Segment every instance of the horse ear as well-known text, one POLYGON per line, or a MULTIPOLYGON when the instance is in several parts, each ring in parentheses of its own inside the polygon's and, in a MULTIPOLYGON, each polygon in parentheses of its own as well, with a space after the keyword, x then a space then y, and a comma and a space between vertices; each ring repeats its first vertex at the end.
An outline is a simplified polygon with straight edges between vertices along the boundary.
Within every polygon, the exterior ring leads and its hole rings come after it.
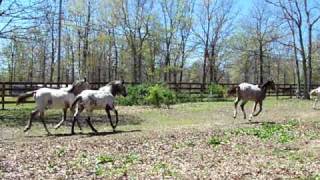
POLYGON ((122 75, 120 78, 121 85, 122 84, 124 84, 124 79, 122 75))

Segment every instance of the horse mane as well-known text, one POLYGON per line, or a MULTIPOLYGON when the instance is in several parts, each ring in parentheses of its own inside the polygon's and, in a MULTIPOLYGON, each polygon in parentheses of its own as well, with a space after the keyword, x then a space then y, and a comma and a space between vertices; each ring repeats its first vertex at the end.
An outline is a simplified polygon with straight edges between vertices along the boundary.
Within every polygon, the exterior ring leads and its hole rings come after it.
POLYGON ((265 82, 261 85, 258 85, 258 87, 262 89, 266 89, 268 86, 268 84, 269 86, 272 81, 269 80, 265 82))
POLYGON ((82 83, 87 82, 85 81, 79 81, 77 82, 76 82, 72 84, 72 88, 67 91, 68 93, 72 93, 76 95, 81 92, 76 92, 78 88, 82 83))
POLYGON ((119 80, 113 80, 115 81, 111 81, 106 85, 109 86, 110 86, 110 91, 113 96, 116 96, 117 94, 118 89, 119 91, 119 85, 123 83, 119 80))

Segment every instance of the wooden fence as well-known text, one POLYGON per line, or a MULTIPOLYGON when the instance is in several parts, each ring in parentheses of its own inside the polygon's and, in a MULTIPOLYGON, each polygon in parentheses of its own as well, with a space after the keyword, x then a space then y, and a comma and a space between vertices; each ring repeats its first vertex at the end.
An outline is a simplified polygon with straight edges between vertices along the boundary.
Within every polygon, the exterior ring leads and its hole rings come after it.
MULTIPOLYGON (((69 85, 68 83, 52 83, 30 82, 0 82, 1 88, 1 102, 2 109, 5 109, 5 104, 10 104, 15 103, 14 99, 8 97, 13 97, 17 96, 22 93, 38 89, 42 87, 48 87, 52 88, 65 87, 69 85)), ((168 87, 173 90, 177 92, 192 95, 199 95, 200 98, 203 98, 209 95, 208 90, 210 84, 194 83, 190 83, 185 82, 181 83, 167 83, 168 87)), ((296 88, 296 84, 276 84, 276 89, 268 92, 268 96, 276 96, 277 98, 280 96, 287 96, 291 98, 297 94, 295 94, 296 88)), ((97 89, 102 86, 108 83, 106 82, 96 82, 94 83, 90 83, 92 89, 97 89)), ((220 83, 223 87, 229 88, 237 85, 237 83, 220 83)), ((128 82, 125 84, 129 84, 133 85, 138 83, 132 83, 128 82)), ((318 85, 313 85, 312 88, 318 87, 318 85)), ((35 102, 33 101, 26 101, 29 102, 35 102)))

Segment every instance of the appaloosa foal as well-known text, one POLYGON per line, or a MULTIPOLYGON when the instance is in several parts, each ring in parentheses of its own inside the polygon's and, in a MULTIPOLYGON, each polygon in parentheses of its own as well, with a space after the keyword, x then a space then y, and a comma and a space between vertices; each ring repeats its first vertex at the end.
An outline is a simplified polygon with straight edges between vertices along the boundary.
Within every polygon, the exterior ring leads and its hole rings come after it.
POLYGON ((313 109, 316 109, 316 104, 317 106, 318 101, 320 98, 320 87, 317 88, 312 90, 311 90, 309 94, 311 95, 309 96, 316 96, 315 99, 315 101, 313 105, 313 109))
POLYGON ((241 102, 240 106, 244 115, 244 119, 246 119, 246 114, 244 108, 245 104, 249 101, 254 101, 255 103, 254 104, 252 113, 250 115, 249 120, 250 122, 253 116, 257 116, 262 110, 262 103, 266 96, 267 89, 272 88, 270 89, 275 89, 275 85, 273 81, 271 80, 270 80, 261 85, 255 85, 247 83, 242 83, 237 86, 232 88, 228 90, 228 94, 231 95, 236 95, 236 98, 234 102, 234 116, 232 117, 236 118, 237 114, 237 106, 240 100, 241 102), (259 111, 255 113, 257 104, 259 104, 259 111))
POLYGON ((45 110, 50 109, 63 109, 63 113, 62 120, 63 122, 66 118, 66 115, 67 111, 73 102, 76 96, 84 90, 89 88, 89 84, 85 79, 75 83, 69 88, 54 89, 50 88, 42 88, 19 95, 17 99, 17 105, 24 101, 28 98, 33 96, 35 100, 36 104, 36 106, 35 110, 31 113, 29 121, 24 130, 25 132, 29 130, 30 129, 32 124, 32 120, 39 114, 44 127, 48 134, 50 134, 44 121, 44 114, 45 110))

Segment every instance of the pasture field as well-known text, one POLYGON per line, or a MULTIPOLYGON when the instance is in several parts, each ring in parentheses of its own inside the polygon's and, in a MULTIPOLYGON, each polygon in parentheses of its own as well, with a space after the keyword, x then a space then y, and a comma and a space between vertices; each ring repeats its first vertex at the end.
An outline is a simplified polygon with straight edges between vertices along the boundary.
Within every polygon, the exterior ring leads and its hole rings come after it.
MULTIPOLYGON (((268 179, 285 178, 308 179, 320 179, 320 110, 312 109, 312 102, 307 100, 267 98, 264 102, 263 110, 259 116, 254 118, 252 122, 243 119, 240 107, 237 119, 233 119, 233 101, 188 103, 173 105, 170 109, 164 108, 159 109, 146 106, 119 106, 119 125, 116 133, 112 133, 112 129, 106 120, 104 111, 97 111, 92 121, 99 133, 93 135, 82 119, 81 124, 86 127, 82 132, 76 127, 76 135, 70 136, 70 114, 67 123, 57 130, 52 127, 60 120, 61 112, 53 110, 46 111, 46 121, 53 136, 47 136, 42 124, 36 121, 29 132, 23 134, 23 129, 27 122, 33 104, 28 104, 17 107, 13 106, 7 110, 0 111, 0 179, 119 179, 206 179, 210 178, 217 179, 268 179)), ((251 112, 253 103, 248 103, 246 107, 247 115, 251 112)))

